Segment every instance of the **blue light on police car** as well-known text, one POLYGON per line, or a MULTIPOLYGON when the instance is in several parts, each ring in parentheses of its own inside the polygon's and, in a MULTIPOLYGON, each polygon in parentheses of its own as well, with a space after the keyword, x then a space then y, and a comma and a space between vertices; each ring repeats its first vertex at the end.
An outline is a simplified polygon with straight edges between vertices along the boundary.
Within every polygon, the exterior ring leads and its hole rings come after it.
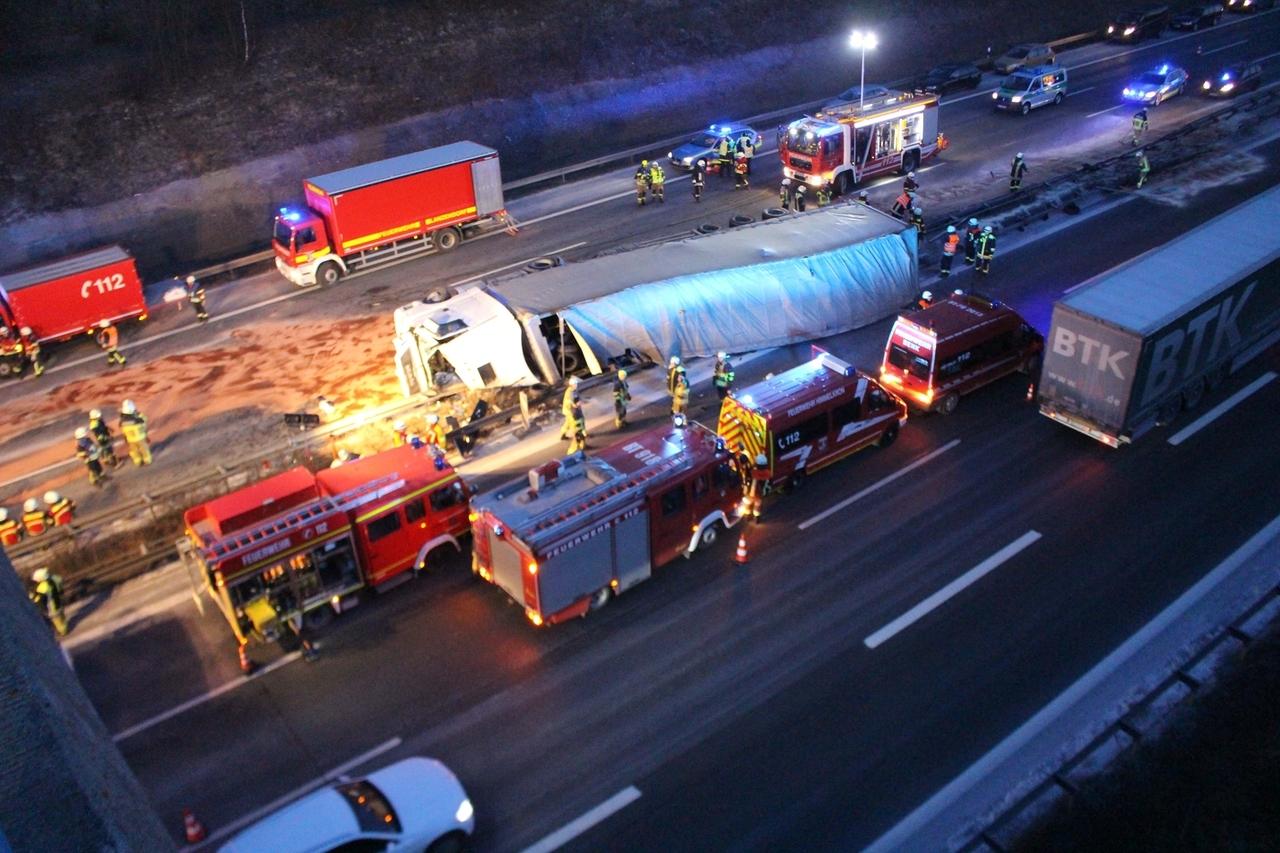
POLYGON ((1221 82, 1226 82, 1230 81, 1231 77, 1230 72, 1224 73, 1221 77, 1221 82))

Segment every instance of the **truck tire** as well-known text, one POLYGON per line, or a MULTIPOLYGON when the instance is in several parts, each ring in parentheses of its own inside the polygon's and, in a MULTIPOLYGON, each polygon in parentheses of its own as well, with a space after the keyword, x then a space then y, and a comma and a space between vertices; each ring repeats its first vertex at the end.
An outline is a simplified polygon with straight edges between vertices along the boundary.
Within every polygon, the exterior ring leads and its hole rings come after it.
POLYGON ((899 174, 905 175, 919 167, 920 157, 919 149, 913 149, 903 155, 902 165, 899 170, 899 174))
POLYGON ((606 585, 591 596, 590 602, 588 608, 588 612, 592 612, 597 611, 606 606, 609 602, 613 595, 612 587, 606 585))
POLYGON ((837 197, 846 195, 851 188, 851 173, 846 171, 836 176, 834 187, 834 193, 837 197))
POLYGON ((333 619, 335 615, 332 606, 326 604, 322 606, 307 612, 303 618, 305 628, 309 630, 318 630, 323 628, 329 624, 333 619))
POLYGON ((337 263, 331 262, 320 264, 316 271, 316 284, 322 286, 332 286, 338 283, 341 278, 342 273, 340 268, 337 263))
POLYGON ((535 259, 526 265, 526 270, 530 272, 535 272, 545 270, 562 266, 564 262, 560 256, 550 256, 535 259))
POLYGON ((7 361, 0 361, 0 378, 2 378, 17 374, 17 372, 11 364, 7 361))
POLYGON ((935 405, 934 410, 940 414, 949 415, 955 412, 958 405, 959 395, 953 392, 945 396, 935 405))
POLYGON ((749 216, 741 214, 735 214, 729 221, 729 228, 739 227, 753 222, 753 219, 749 216))
POLYGON ((456 227, 450 226, 438 230, 432 233, 433 246, 440 252, 449 252, 458 246, 462 239, 461 233, 456 227))
POLYGON ((697 227, 694 233, 706 235, 718 233, 722 230, 720 226, 711 223, 707 223, 697 227))
POLYGON ((778 218, 785 216, 788 212, 786 209, 777 207, 763 209, 760 220, 765 221, 778 218))
POLYGON ((703 529, 698 539, 695 551, 703 551, 712 547, 718 539, 720 524, 719 522, 712 522, 703 529))
POLYGON ((898 423, 894 421, 883 431, 877 442, 877 446, 881 448, 886 448, 890 446, 895 442, 898 435, 899 429, 898 423))
POLYGON ((443 836, 432 843, 427 849, 427 853, 463 853, 467 848, 467 840, 465 835, 461 832, 455 831, 443 836))

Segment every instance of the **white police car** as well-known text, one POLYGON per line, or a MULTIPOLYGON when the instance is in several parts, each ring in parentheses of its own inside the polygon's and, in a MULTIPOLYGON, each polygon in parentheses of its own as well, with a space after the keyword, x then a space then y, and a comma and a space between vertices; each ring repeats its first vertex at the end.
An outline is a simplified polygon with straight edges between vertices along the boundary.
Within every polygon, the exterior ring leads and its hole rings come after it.
POLYGON ((735 150, 743 139, 749 139, 756 150, 761 146, 762 137, 758 132, 744 124, 727 122, 719 124, 712 124, 709 129, 700 133, 669 152, 668 159, 673 167, 685 170, 691 170, 700 158, 709 165, 716 157, 721 140, 727 138, 735 150))
POLYGON ((1166 63, 1152 69, 1126 85, 1123 90, 1123 98, 1127 101, 1151 105, 1157 105, 1170 98, 1185 91, 1189 76, 1186 70, 1178 66, 1166 63))

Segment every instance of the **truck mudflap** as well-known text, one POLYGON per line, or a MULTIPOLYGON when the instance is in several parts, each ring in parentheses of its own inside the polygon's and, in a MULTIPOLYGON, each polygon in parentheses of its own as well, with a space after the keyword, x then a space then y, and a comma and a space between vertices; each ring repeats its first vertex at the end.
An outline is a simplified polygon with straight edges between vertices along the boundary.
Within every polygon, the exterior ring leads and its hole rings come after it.
POLYGON ((1125 436, 1117 436, 1100 429, 1090 422, 1082 418, 1062 412, 1049 405, 1043 404, 1039 407, 1041 414, 1053 420, 1114 448, 1118 448, 1122 443, 1129 444, 1129 438, 1125 436))

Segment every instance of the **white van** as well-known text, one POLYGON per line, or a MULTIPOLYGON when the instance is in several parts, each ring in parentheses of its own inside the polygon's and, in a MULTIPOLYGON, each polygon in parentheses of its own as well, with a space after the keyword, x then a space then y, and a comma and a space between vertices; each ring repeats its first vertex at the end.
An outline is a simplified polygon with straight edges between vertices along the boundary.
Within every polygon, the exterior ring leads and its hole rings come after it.
POLYGON ((1045 65, 1037 67, 1018 70, 1004 79, 997 91, 992 93, 995 108, 999 110, 1017 111, 1024 115, 1034 108, 1049 104, 1060 104, 1067 94, 1067 69, 1057 65, 1045 65))

